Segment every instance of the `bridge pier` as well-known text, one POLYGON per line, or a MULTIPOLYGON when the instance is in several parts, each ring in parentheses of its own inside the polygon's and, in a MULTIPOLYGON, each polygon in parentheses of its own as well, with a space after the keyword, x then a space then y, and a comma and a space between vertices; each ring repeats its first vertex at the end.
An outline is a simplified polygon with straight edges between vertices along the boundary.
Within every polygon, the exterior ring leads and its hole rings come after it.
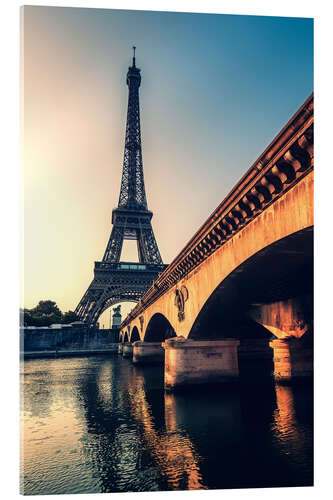
POLYGON ((118 354, 122 354, 123 350, 123 344, 120 342, 118 345, 118 354))
POLYGON ((303 343, 300 339, 290 337, 285 339, 277 339, 270 342, 270 345, 273 350, 274 370, 274 376, 276 381, 280 383, 287 383, 293 381, 311 378, 313 374, 313 351, 312 347, 303 343))
POLYGON ((249 315, 258 323, 268 330, 276 337, 280 339, 292 337, 300 338, 307 332, 312 329, 313 317, 313 293, 308 293, 293 298, 266 304, 262 304, 258 307, 254 307, 249 311, 249 315))
POLYGON ((165 350, 165 371, 164 380, 166 389, 171 390, 177 387, 197 384, 212 383, 229 382, 237 380, 239 374, 237 348, 240 342, 235 339, 228 339, 216 341, 199 341, 189 340, 182 337, 174 337, 166 340, 162 345, 165 350))
POLYGON ((131 358, 133 354, 133 344, 129 342, 125 342, 122 344, 123 346, 122 354, 124 358, 131 358))
POLYGON ((162 346, 161 342, 147 342, 137 341, 133 343, 133 364, 162 364, 164 360, 164 350, 162 346))

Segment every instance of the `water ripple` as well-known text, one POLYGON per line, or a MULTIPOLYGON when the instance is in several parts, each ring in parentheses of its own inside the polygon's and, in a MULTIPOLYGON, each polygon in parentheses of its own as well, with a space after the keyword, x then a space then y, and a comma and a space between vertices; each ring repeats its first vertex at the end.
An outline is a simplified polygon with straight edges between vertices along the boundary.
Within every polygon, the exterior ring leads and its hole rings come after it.
POLYGON ((225 392, 201 391, 180 395, 166 394, 163 389, 163 371, 158 367, 137 368, 117 355, 109 359, 104 357, 27 360, 22 367, 22 380, 24 391, 24 404, 22 410, 24 441, 22 480, 25 494, 96 493, 101 492, 181 490, 262 486, 287 486, 312 484, 312 447, 311 396, 291 389, 270 389, 260 393, 256 390, 225 392))

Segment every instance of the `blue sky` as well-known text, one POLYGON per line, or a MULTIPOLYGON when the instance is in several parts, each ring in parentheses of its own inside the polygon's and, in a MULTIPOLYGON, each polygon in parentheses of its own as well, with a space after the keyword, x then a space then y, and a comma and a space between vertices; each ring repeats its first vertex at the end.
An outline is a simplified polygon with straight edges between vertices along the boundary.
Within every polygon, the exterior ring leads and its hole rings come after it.
POLYGON ((54 298, 63 309, 74 308, 92 278, 93 262, 102 258, 111 229, 110 216, 118 201, 121 177, 127 104, 126 71, 131 62, 132 45, 137 45, 137 66, 143 71, 140 95, 144 172, 149 209, 154 212, 153 226, 163 259, 167 263, 171 261, 313 90, 313 19, 269 17, 72 8, 24 7, 24 88, 25 222, 25 305, 30 308, 41 298, 54 298), (49 270, 49 261, 54 262, 54 275, 49 270), (64 290, 64 279, 69 286, 64 290))

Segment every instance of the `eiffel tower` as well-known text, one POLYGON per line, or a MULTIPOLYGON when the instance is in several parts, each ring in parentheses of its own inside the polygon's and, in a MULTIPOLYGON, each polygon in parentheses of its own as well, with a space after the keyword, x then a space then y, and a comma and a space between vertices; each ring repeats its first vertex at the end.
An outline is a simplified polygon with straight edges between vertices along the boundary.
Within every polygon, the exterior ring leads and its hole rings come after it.
POLYGON ((163 264, 151 224, 153 213, 148 210, 144 183, 140 123, 139 96, 139 89, 141 81, 140 70, 135 63, 135 47, 133 47, 133 62, 127 73, 127 82, 129 93, 124 155, 122 178, 118 207, 112 210, 112 231, 102 261, 95 262, 94 271, 94 278, 75 310, 80 320, 91 326, 95 325, 100 315, 108 308, 116 303, 127 301, 137 302, 158 276, 167 266, 163 264), (139 263, 132 263, 119 261, 124 239, 137 241, 139 263))

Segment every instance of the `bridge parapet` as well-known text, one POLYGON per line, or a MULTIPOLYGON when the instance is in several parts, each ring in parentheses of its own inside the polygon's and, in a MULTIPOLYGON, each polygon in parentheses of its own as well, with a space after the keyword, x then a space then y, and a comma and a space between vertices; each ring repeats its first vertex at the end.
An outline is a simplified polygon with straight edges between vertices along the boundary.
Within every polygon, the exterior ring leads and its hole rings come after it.
POLYGON ((153 284, 122 323, 121 329, 127 325, 169 289, 186 276, 267 208, 296 184, 313 169, 313 95, 311 95, 231 191, 187 244, 181 252, 153 284))

